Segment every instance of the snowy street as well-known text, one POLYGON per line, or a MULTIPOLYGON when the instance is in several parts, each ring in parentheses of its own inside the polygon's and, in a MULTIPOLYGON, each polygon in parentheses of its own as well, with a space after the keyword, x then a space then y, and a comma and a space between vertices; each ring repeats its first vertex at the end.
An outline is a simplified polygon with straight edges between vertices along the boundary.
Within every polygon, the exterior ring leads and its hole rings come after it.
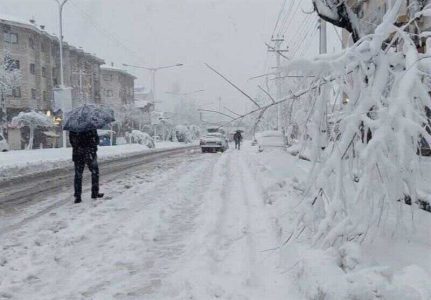
POLYGON ((81 206, 73 205, 72 200, 41 215, 37 213, 55 197, 47 196, 46 201, 26 207, 24 211, 15 212, 15 217, 27 219, 20 226, 4 225, 1 235, 2 242, 0 258, 0 299, 204 299, 220 298, 227 299, 287 299, 288 291, 284 277, 277 269, 277 256, 265 251, 276 246, 276 235, 269 216, 264 208, 264 199, 246 153, 232 150, 222 155, 191 153, 184 157, 165 158, 117 175, 113 179, 107 174, 102 174, 102 189, 108 196, 103 200, 94 201, 86 198, 81 206))

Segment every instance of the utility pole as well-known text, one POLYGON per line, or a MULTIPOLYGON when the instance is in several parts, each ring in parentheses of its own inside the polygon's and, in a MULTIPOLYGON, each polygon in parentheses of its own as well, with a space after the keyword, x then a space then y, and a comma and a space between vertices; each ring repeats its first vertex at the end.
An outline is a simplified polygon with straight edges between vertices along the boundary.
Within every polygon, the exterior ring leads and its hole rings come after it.
POLYGON ((322 54, 326 54, 327 52, 327 22, 320 18, 319 21, 319 29, 320 33, 319 44, 319 53, 322 54))
MULTIPOLYGON (((281 99, 282 95, 282 81, 280 77, 281 77, 281 59, 282 53, 287 52, 288 52, 288 49, 282 49, 281 47, 284 41, 285 41, 284 36, 277 36, 276 38, 272 37, 271 41, 274 45, 272 47, 268 47, 268 52, 272 52, 275 53, 276 57, 276 67, 278 75, 277 74, 278 79, 275 81, 277 90, 277 99, 281 99)), ((281 108, 280 104, 278 105, 277 106, 277 130, 281 131, 282 129, 282 123, 281 108)))
POLYGON ((222 105, 222 97, 219 97, 218 100, 219 106, 218 111, 221 112, 222 108, 221 109, 222 105))

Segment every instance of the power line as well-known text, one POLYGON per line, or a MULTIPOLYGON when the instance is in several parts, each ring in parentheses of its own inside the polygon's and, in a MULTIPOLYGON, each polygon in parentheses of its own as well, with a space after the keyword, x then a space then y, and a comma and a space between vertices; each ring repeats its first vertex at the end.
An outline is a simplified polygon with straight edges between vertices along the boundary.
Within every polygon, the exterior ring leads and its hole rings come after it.
POLYGON ((299 26, 300 28, 292 38, 290 38, 289 43, 290 41, 289 46, 292 48, 296 48, 299 43, 300 43, 304 36, 307 31, 314 26, 314 23, 311 17, 305 17, 301 25, 299 26))
POLYGON ((285 25, 287 21, 292 16, 292 12, 295 4, 297 2, 294 0, 292 1, 290 1, 289 8, 288 6, 287 12, 282 21, 282 26, 279 27, 279 33, 281 32, 285 25))
POLYGON ((279 13, 278 16, 277 20, 274 27, 272 34, 273 37, 276 30, 280 20, 282 13, 283 15, 284 8, 287 2, 287 0, 284 0, 284 1, 281 8, 279 13))
POLYGON ((87 20, 93 28, 94 28, 100 33, 106 37, 107 37, 110 42, 114 41, 117 45, 121 47, 140 60, 144 60, 139 54, 125 45, 116 35, 95 22, 93 16, 92 16, 80 8, 77 4, 72 1, 70 3, 75 9, 77 11, 81 14, 83 18, 87 19, 87 20))
POLYGON ((298 3, 290 17, 288 19, 285 25, 282 30, 283 33, 286 32, 296 15, 296 13, 301 5, 301 4, 299 1, 298 3))

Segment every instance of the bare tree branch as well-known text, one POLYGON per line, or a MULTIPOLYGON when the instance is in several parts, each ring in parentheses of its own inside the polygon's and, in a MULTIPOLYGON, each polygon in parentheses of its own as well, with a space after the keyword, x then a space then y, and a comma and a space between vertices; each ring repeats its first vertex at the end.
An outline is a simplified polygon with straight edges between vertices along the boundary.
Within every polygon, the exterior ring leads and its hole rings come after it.
POLYGON ((217 74, 221 77, 231 85, 245 96, 251 101, 258 107, 260 107, 260 105, 250 96, 242 90, 232 82, 216 70, 207 64, 205 63, 206 66, 211 70, 217 74))
POLYGON ((270 95, 271 94, 259 85, 258 86, 260 90, 261 90, 271 99, 272 103, 276 103, 275 102, 274 98, 270 95))
POLYGON ((209 112, 218 114, 228 117, 232 119, 236 119, 235 118, 229 115, 218 111, 210 110, 202 109, 198 109, 198 111, 203 112, 209 112))

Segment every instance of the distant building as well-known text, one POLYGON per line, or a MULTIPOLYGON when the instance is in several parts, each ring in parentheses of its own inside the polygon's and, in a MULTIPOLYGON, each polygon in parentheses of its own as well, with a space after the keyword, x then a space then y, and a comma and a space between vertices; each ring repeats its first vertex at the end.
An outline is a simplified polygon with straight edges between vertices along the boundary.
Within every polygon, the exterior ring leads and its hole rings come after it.
POLYGON ((113 66, 102 66, 101 71, 101 84, 102 102, 103 104, 111 107, 115 110, 121 110, 125 106, 129 106, 134 104, 134 81, 137 78, 126 71, 122 69, 116 68, 113 66))
POLYGON ((110 107, 115 111, 116 125, 114 128, 118 135, 122 135, 127 131, 138 128, 139 124, 139 118, 140 112, 135 108, 134 89, 134 82, 136 78, 125 70, 112 66, 102 66, 101 71, 101 88, 102 104, 110 107))
POLYGON ((140 111, 139 124, 139 129, 142 130, 147 129, 144 131, 150 131, 149 128, 151 128, 151 115, 155 108, 153 95, 152 91, 144 87, 140 87, 135 89, 135 107, 140 111))

